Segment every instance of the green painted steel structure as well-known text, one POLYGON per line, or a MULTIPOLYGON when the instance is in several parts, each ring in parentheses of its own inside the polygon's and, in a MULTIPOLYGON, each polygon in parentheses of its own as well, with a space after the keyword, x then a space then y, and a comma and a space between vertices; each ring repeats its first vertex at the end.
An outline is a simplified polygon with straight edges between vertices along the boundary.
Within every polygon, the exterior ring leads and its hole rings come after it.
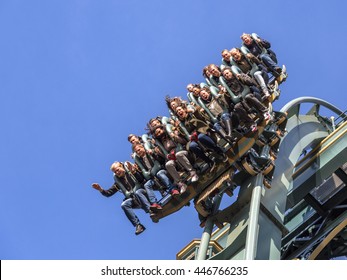
MULTIPOLYGON (((240 189, 236 202, 208 218, 208 235, 202 238, 199 253, 199 259, 203 259, 206 254, 204 245, 209 243, 212 229, 212 220, 221 223, 227 223, 228 230, 223 245, 224 249, 210 258, 214 260, 219 259, 225 260, 230 259, 275 259, 307 259, 328 234, 347 218, 347 169, 346 165, 347 151, 347 129, 346 114, 331 104, 323 100, 312 97, 304 97, 293 100, 280 110, 288 113, 288 121, 286 127, 286 133, 280 144, 271 190, 263 187, 263 175, 259 174, 253 177, 245 177, 240 184, 240 189), (312 108, 303 115, 300 110, 304 103, 312 103, 312 108), (323 109, 335 114, 335 118, 326 118, 320 113, 323 109)), ((339 243, 330 242, 330 250, 322 250, 316 258, 326 259, 347 255, 347 236, 345 227, 335 236, 339 243)), ((263 153, 269 153, 265 146, 263 153)))

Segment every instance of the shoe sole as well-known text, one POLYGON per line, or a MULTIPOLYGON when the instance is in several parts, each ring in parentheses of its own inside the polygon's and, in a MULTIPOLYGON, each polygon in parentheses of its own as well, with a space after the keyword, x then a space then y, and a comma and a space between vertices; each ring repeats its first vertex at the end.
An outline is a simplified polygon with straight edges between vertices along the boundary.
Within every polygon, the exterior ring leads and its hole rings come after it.
POLYGON ((138 235, 144 232, 146 229, 147 228, 143 227, 143 230, 139 232, 135 232, 135 235, 138 235))
POLYGON ((157 212, 161 210, 162 210, 162 208, 152 207, 150 207, 150 209, 151 211, 156 213, 157 212))

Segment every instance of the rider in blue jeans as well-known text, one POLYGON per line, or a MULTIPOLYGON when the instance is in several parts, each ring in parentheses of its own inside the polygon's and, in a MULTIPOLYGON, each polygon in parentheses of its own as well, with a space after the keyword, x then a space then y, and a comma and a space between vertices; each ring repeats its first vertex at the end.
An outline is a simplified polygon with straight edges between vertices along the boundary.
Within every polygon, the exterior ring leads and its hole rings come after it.
POLYGON ((135 228, 135 234, 137 235, 143 232, 145 228, 141 223, 139 219, 135 214, 134 209, 138 209, 142 208, 146 213, 150 213, 150 204, 146 196, 146 195, 153 193, 153 190, 148 188, 148 192, 141 187, 137 189, 137 185, 133 176, 130 176, 125 170, 123 164, 119 162, 116 162, 111 165, 111 169, 114 173, 114 177, 115 183, 108 190, 104 190, 98 183, 93 183, 92 187, 100 192, 103 196, 109 197, 113 195, 119 191, 123 193, 125 197, 121 205, 121 207, 128 219, 132 224, 135 228))
POLYGON ((267 41, 263 39, 259 38, 255 39, 258 41, 255 41, 250 34, 243 33, 241 37, 242 40, 244 44, 254 56, 259 57, 264 63, 268 68, 270 71, 276 78, 280 76, 282 72, 282 68, 278 66, 276 61, 276 57, 273 51, 270 50, 271 44, 267 41), (261 47, 265 48, 268 52, 266 53, 262 53, 262 51, 261 47))

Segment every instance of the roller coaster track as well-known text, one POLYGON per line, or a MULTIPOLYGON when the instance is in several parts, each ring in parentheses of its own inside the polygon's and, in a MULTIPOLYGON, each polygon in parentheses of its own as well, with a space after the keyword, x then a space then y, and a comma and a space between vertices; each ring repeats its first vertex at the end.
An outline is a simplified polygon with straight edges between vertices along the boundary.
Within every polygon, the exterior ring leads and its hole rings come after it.
POLYGON ((310 97, 301 97, 290 102, 282 108, 280 112, 288 112, 288 121, 286 127, 286 133, 282 139, 275 164, 276 168, 273 177, 270 191, 263 188, 263 175, 259 174, 252 177, 244 177, 238 182, 240 189, 237 199, 233 204, 216 212, 208 218, 197 259, 204 259, 206 255, 206 245, 210 240, 213 224, 230 224, 229 230, 225 234, 223 250, 209 259, 291 259, 295 258, 306 259, 323 258, 322 253, 338 235, 340 239, 339 253, 328 255, 329 259, 338 255, 347 254, 347 246, 345 230, 347 219, 347 176, 344 167, 347 156, 347 129, 346 114, 335 106, 321 99, 310 97), (316 193, 323 190, 323 186, 329 177, 337 174, 343 184, 323 200, 316 193), (331 119, 321 116, 319 111, 323 108, 337 115, 340 121, 336 123, 331 119), (312 103, 312 108, 305 114, 300 114, 300 107, 305 103, 312 103), (305 236, 306 231, 312 234, 305 236))

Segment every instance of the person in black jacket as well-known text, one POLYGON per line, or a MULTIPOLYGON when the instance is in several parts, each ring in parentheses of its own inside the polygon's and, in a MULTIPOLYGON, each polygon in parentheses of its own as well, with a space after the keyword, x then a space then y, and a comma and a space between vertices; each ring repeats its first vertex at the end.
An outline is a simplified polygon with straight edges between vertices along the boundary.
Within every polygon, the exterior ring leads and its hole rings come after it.
POLYGON ((103 196, 109 197, 113 195, 119 191, 123 193, 125 197, 121 205, 121 207, 128 219, 132 224, 135 228, 135 234, 137 235, 143 232, 145 228, 140 222, 139 218, 135 215, 134 209, 142 208, 146 213, 150 213, 150 204, 146 196, 146 191, 142 188, 137 185, 136 176, 132 176, 126 172, 124 167, 121 162, 116 162, 112 164, 110 169, 114 172, 114 183, 108 190, 104 190, 98 183, 93 183, 92 187, 100 192, 103 196))
MULTIPOLYGON (((258 113, 263 115, 263 116, 266 121, 271 119, 272 117, 269 112, 267 108, 256 98, 255 94, 257 94, 256 89, 257 85, 255 80, 246 74, 244 73, 237 74, 233 74, 229 67, 225 67, 222 71, 223 76, 225 79, 226 84, 232 91, 236 95, 240 95, 243 91, 245 85, 249 87, 251 91, 247 94, 244 98, 247 104, 255 109, 258 113)), ((249 117, 243 116, 244 120, 250 123, 249 117)))
POLYGON ((166 169, 173 179, 175 184, 179 187, 181 193, 185 192, 187 186, 181 179, 180 175, 176 168, 177 161, 190 175, 192 182, 196 182, 199 178, 194 169, 188 158, 188 152, 182 148, 187 144, 187 140, 179 135, 174 133, 170 137, 163 125, 159 124, 154 120, 151 120, 148 125, 155 140, 160 146, 162 150, 166 155, 167 160, 165 165, 166 169))
POLYGON ((242 40, 244 44, 254 56, 259 57, 269 69, 276 78, 280 76, 282 72, 282 69, 278 66, 277 65, 277 59, 274 52, 270 50, 271 44, 267 41, 261 38, 253 39, 251 35, 249 34, 243 33, 241 37, 242 40), (265 48, 267 51, 267 53, 262 53, 262 48, 265 48))
POLYGON ((231 55, 236 65, 240 68, 242 72, 246 74, 250 74, 253 68, 252 64, 256 65, 258 69, 253 73, 253 77, 255 78, 263 92, 266 98, 269 98, 270 96, 267 86, 267 85, 269 81, 269 77, 267 71, 267 69, 259 59, 251 53, 248 53, 247 57, 243 54, 239 48, 232 48, 230 51, 230 55, 231 55))

